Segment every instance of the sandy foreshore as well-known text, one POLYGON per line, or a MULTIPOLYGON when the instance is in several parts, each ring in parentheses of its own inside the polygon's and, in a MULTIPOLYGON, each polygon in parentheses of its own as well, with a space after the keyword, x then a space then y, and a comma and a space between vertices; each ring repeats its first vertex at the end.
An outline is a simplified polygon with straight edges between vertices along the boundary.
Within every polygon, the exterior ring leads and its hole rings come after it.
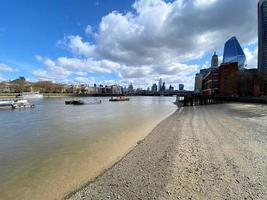
POLYGON ((160 123, 150 134, 122 159, 104 173, 78 190, 66 196, 66 199, 90 199, 94 200, 105 199, 121 199, 125 200, 146 199, 266 199, 267 195, 267 107, 259 105, 239 104, 224 104, 222 105, 214 105, 182 108, 160 123))

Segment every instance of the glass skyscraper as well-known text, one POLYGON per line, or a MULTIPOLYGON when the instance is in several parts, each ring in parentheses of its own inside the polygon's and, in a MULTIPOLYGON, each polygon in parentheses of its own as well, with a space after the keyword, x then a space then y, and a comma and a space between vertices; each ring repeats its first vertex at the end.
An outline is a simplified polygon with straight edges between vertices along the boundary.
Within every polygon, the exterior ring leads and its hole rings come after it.
POLYGON ((258 68, 260 71, 264 71, 267 72, 267 0, 260 0, 258 4, 258 68))
POLYGON ((243 69, 245 67, 246 57, 236 37, 233 37, 229 39, 225 44, 224 50, 223 61, 224 64, 235 63, 235 62, 238 63, 238 67, 239 69, 243 69))

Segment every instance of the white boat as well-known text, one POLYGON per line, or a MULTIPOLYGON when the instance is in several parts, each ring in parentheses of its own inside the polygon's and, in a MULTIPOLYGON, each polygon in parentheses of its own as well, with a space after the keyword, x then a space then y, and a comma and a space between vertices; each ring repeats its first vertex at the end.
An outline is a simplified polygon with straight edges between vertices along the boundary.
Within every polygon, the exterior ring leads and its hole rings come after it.
POLYGON ((26 103, 15 103, 12 105, 12 109, 16 109, 27 108, 34 108, 35 105, 28 102, 26 103))
POLYGON ((41 94, 38 92, 25 92, 21 93, 21 95, 19 97, 27 99, 32 98, 43 98, 43 94, 41 94))
POLYGON ((15 99, 0 99, 0 108, 9 108, 9 107, 14 109, 17 108, 30 108, 34 107, 34 104, 29 103, 26 99, 21 98, 17 98, 15 99))
POLYGON ((14 101, 11 99, 0 99, 0 107, 7 106, 11 106, 12 105, 14 101))

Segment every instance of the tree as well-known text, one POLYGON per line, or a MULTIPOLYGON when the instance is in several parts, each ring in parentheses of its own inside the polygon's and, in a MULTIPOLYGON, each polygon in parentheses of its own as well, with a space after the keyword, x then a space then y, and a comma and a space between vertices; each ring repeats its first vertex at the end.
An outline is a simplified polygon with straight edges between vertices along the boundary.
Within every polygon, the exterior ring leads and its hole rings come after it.
POLYGON ((20 76, 19 78, 14 80, 9 83, 11 83, 11 87, 14 91, 15 89, 15 92, 20 92, 18 93, 24 92, 26 88, 25 87, 26 81, 25 77, 20 76))

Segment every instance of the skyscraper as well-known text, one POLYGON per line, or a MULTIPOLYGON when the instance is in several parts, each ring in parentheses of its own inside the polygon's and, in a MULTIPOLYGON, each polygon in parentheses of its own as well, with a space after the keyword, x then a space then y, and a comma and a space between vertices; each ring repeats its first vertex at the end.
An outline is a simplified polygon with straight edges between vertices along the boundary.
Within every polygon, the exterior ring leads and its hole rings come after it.
POLYGON ((218 56, 215 51, 214 54, 212 57, 211 63, 211 67, 218 67, 218 63, 219 65, 218 60, 218 56))
POLYGON ((151 90, 153 92, 157 92, 157 84, 156 83, 152 85, 151 90))
POLYGON ((224 50, 223 61, 224 64, 235 63, 235 62, 238 63, 238 67, 239 69, 243 69, 245 67, 246 57, 236 37, 233 37, 229 39, 225 44, 224 50))
POLYGON ((258 69, 261 71, 267 71, 267 0, 260 0, 258 4, 258 69))
POLYGON ((162 89, 162 79, 160 78, 158 85, 158 91, 161 91, 162 89))

